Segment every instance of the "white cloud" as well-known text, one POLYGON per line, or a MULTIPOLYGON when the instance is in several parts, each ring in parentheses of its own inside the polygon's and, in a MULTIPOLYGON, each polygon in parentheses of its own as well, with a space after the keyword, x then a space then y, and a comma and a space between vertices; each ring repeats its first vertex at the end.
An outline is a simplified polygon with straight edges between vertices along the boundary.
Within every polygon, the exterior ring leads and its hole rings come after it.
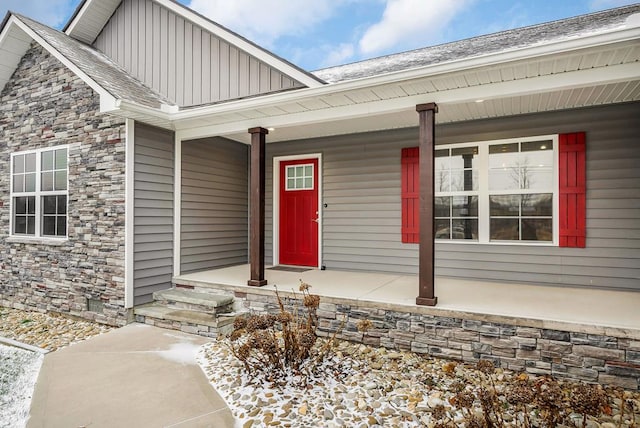
POLYGON ((342 43, 342 44, 332 47, 329 52, 325 56, 325 58, 320 65, 324 67, 332 66, 344 63, 344 62, 353 57, 355 50, 354 45, 350 43, 342 43))
POLYGON ((613 8, 619 7, 636 3, 638 0, 592 0, 589 4, 589 8, 591 11, 595 11, 613 8))
POLYGON ((302 34, 314 26, 329 18, 343 1, 327 0, 316 0, 302 3, 298 0, 192 0, 188 6, 214 21, 234 31, 260 45, 270 47, 281 36, 302 34))
MULTIPOLYGON (((67 19, 69 18, 78 2, 77 0, 2 0, 0 4, 0 14, 3 8, 10 11, 21 14, 50 26, 55 27, 59 27, 66 23, 67 19)), ((0 20, 4 17, 0 15, 0 20)))
POLYGON ((388 0, 381 21, 368 28, 360 40, 359 47, 362 54, 369 55, 377 53, 393 47, 409 44, 415 46, 422 46, 434 40, 439 40, 440 34, 448 23, 469 4, 471 0, 440 1, 409 0, 388 0))

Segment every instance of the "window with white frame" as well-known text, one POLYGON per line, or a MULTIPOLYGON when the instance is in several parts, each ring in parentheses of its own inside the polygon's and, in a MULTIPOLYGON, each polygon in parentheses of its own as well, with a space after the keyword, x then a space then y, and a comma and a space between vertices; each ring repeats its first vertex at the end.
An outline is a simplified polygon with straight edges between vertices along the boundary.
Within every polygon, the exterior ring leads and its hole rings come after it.
POLYGON ((314 187, 313 177, 314 178, 314 164, 305 164, 303 165, 292 165, 286 167, 286 190, 312 190, 314 187))
POLYGON ((67 237, 68 160, 68 148, 64 146, 50 148, 12 154, 11 159, 11 203, 12 207, 11 234, 15 236, 57 238, 67 237))
POLYGON ((436 196, 435 201, 435 239, 463 239, 478 240, 478 146, 464 147, 445 148, 436 150, 434 163, 436 196))
POLYGON ((553 242, 554 164, 554 145, 552 140, 543 139, 541 140, 491 144, 488 151, 489 167, 489 193, 490 241, 532 241, 553 242))
POLYGON ((554 232, 557 227, 556 207, 558 198, 557 169, 557 136, 540 137, 440 146, 435 150, 435 239, 448 240, 472 241, 484 243, 495 242, 521 242, 554 243, 554 232))

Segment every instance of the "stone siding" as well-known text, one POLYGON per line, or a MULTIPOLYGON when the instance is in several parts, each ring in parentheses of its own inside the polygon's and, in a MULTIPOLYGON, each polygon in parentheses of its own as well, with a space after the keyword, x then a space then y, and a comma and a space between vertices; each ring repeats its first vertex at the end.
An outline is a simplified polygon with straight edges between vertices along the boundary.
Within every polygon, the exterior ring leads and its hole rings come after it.
POLYGON ((2 152, 0 159, 0 305, 21 309, 61 312, 112 325, 124 325, 127 321, 128 314, 124 307, 125 159, 125 131, 123 119, 99 113, 99 96, 66 67, 37 44, 33 44, 23 58, 14 74, 0 94, 0 145, 2 152), (69 144, 68 240, 53 243, 49 240, 31 241, 10 236, 10 153, 69 144), (88 309, 88 298, 98 302, 97 308, 88 309))
MULTIPOLYGON (((612 385, 634 390, 640 390, 640 331, 627 331, 611 329, 605 334, 599 334, 603 328, 567 323, 549 328, 544 326, 545 321, 488 315, 454 312, 449 317, 446 310, 416 307, 377 307, 382 305, 331 298, 322 298, 318 310, 319 334, 327 336, 338 332, 337 338, 400 350, 408 350, 433 356, 473 363, 483 359, 491 360, 497 366, 517 372, 521 371, 536 375, 552 375, 556 377, 612 385), (356 329, 360 319, 370 319, 374 327, 364 335, 356 329)), ((278 306, 275 296, 269 291, 246 292, 235 291, 237 309, 243 308, 253 313, 278 312, 278 306)), ((291 304, 290 293, 281 292, 287 304, 291 304)), ((228 288, 219 292, 232 293, 232 289, 228 288)), ((197 287, 194 291, 206 291, 197 287)))

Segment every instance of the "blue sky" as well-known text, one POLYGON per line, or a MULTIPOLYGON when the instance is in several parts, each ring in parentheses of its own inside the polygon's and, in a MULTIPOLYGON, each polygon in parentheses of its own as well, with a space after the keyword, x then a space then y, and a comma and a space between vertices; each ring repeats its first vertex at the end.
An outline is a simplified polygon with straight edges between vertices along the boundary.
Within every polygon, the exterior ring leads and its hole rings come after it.
MULTIPOLYGON (((638 0, 315 0, 311 1, 289 0, 179 0, 179 1, 307 70, 313 70, 397 52, 458 40, 479 35, 568 17, 635 3, 638 0)), ((81 0, 0 0, 0 14, 12 10, 59 29, 65 24, 81 0)))

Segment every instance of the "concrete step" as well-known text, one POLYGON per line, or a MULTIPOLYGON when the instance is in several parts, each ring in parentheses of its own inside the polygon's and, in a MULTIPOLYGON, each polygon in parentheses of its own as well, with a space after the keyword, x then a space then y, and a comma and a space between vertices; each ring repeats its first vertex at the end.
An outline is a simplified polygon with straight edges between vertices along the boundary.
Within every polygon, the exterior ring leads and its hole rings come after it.
POLYGON ((182 310, 188 310, 213 314, 219 314, 233 312, 233 306, 234 298, 230 296, 207 293, 197 292, 187 289, 172 288, 172 289, 155 292, 153 295, 155 301, 170 308, 182 310))
POLYGON ((209 337, 218 337, 220 334, 225 335, 230 333, 233 329, 233 323, 237 314, 228 314, 220 315, 185 309, 180 309, 172 308, 157 302, 136 307, 134 311, 136 322, 143 323, 169 329, 178 330, 188 333, 209 337))

